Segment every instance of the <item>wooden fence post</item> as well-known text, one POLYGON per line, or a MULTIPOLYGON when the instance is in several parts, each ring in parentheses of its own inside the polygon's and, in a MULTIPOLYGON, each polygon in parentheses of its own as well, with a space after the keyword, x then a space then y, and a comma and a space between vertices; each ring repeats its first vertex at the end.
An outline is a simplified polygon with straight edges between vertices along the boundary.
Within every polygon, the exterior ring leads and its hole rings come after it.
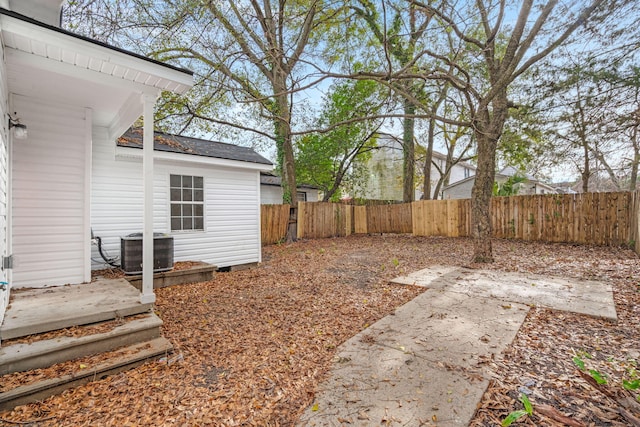
POLYGON ((306 202, 298 202, 297 223, 297 239, 302 239, 305 235, 306 217, 305 219, 306 213, 306 202))

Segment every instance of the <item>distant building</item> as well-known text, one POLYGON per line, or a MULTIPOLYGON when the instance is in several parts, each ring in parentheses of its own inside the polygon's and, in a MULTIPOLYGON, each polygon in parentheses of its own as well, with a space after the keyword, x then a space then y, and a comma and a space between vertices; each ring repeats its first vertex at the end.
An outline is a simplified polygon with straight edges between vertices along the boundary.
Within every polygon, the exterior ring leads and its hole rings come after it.
MULTIPOLYGON (((385 134, 379 134, 378 147, 372 154, 365 166, 366 174, 361 182, 354 191, 353 197, 377 200, 403 200, 403 153, 401 140, 391 135, 385 134)), ((460 162, 452 167, 449 177, 449 182, 455 182, 475 175, 475 166, 465 162, 460 162)), ((432 191, 435 191, 435 186, 441 175, 439 171, 445 169, 447 155, 434 151, 432 157, 431 179, 432 185, 432 191)), ((416 165, 416 181, 415 200, 420 199, 423 193, 421 173, 423 169, 420 165, 416 165)), ((433 195, 432 198, 440 198, 433 195)))
MULTIPOLYGON (((270 172, 261 172, 260 181, 261 204, 283 204, 282 178, 270 172)), ((296 197, 297 201, 319 201, 319 189, 315 186, 304 184, 300 184, 297 186, 296 197)))
MULTIPOLYGON (((510 178, 517 175, 526 178, 524 182, 516 184, 518 190, 517 195, 550 194, 555 194, 559 192, 552 186, 539 180, 527 173, 520 173, 514 168, 509 166, 495 174, 495 180, 499 185, 504 183, 510 178)), ((471 176, 467 178, 453 183, 445 187, 443 191, 443 199, 466 199, 471 198, 471 194, 472 188, 475 182, 475 176, 471 176)))

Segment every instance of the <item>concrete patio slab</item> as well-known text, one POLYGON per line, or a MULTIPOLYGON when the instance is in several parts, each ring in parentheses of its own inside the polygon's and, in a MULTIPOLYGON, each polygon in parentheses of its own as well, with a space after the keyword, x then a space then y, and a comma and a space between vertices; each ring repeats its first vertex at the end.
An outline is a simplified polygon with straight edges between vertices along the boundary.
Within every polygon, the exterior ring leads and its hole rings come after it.
POLYGON ((600 282, 444 266, 436 266, 392 280, 396 283, 425 286, 428 290, 349 340, 339 347, 329 379, 322 384, 314 402, 302 415, 298 426, 426 426, 455 427, 468 425, 487 386, 490 373, 483 370, 482 360, 499 355, 512 341, 523 322, 530 307, 536 305, 617 320, 611 285, 600 282))
POLYGON ((435 266, 393 279, 393 283, 423 286, 433 289, 441 289, 445 288, 449 291, 461 293, 471 296, 480 296, 499 299, 508 302, 516 302, 599 317, 614 321, 617 320, 612 288, 609 284, 602 282, 535 275, 531 274, 513 273, 445 266, 435 266))
POLYGON ((334 369, 329 380, 322 385, 314 405, 306 411, 300 421, 300 426, 330 426, 351 425, 356 426, 389 425, 417 426, 424 425, 465 426, 475 413, 476 405, 488 385, 487 375, 478 365, 479 359, 501 352, 514 338, 530 307, 512 303, 508 308, 502 301, 488 298, 470 298, 465 295, 445 290, 429 290, 346 342, 339 348, 334 369))

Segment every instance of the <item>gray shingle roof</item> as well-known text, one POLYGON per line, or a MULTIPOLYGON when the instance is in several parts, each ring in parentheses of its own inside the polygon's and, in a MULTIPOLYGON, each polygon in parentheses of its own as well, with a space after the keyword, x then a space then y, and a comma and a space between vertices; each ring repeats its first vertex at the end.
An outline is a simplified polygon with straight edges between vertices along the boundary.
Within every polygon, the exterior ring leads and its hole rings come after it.
MULTIPOLYGON (((231 144, 207 140, 175 135, 167 134, 160 132, 154 132, 154 150, 159 151, 178 153, 207 157, 248 162, 269 165, 273 163, 250 148, 231 144)), ((142 128, 131 128, 117 140, 117 145, 124 147, 142 148, 143 131, 142 128)))
MULTIPOLYGON (((260 172, 260 181, 262 185, 281 186, 282 184, 282 178, 270 172, 260 172)), ((296 188, 319 189, 319 187, 310 184, 298 183, 296 188)))

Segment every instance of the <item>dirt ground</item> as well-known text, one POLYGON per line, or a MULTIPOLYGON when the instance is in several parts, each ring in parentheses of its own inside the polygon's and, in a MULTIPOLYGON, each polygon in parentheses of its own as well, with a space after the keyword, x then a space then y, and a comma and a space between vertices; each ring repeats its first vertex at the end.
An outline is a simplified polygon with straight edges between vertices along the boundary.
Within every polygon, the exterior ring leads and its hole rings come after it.
MULTIPOLYGON (((111 426, 146 425, 291 426, 313 398, 317 384, 325 378, 338 345, 425 290, 417 287, 390 285, 389 279, 436 264, 469 266, 472 242, 468 239, 436 238, 385 235, 316 240, 264 247, 263 263, 255 269, 217 274, 213 281, 158 289, 156 310, 164 321, 163 333, 176 346, 176 354, 168 360, 148 363, 136 369, 64 392, 40 403, 21 406, 12 411, 0 413, 0 425, 111 426)), ((495 263, 481 268, 603 280, 614 286, 618 323, 534 307, 514 341, 501 358, 483 361, 493 378, 471 425, 476 426, 497 426, 510 412, 523 409, 518 399, 521 392, 528 394, 534 405, 533 415, 521 418, 518 425, 563 426, 548 415, 549 408, 567 417, 574 425, 613 426, 629 425, 629 419, 620 415, 620 410, 635 411, 621 407, 621 396, 637 397, 638 390, 624 391, 623 382, 631 388, 640 376, 637 364, 640 359, 640 260, 632 251, 620 249, 496 240, 494 244, 495 263), (585 362, 585 371, 594 370, 606 378, 607 384, 599 385, 577 369, 575 359, 585 362)), ((55 369, 31 375, 45 375, 55 369)))

